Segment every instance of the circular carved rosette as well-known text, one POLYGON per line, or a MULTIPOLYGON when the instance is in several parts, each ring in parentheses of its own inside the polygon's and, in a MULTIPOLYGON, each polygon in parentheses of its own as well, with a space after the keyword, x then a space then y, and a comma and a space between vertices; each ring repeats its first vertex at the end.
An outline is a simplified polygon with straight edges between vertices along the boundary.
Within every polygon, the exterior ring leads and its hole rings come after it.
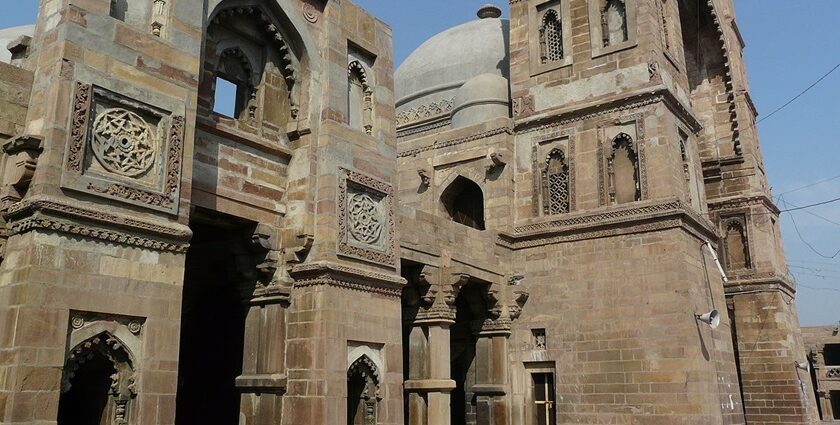
POLYGON ((101 165, 110 172, 129 177, 136 177, 148 171, 154 163, 157 149, 155 137, 155 132, 144 119, 137 114, 121 108, 113 108, 104 111, 96 117, 93 126, 93 136, 90 143, 94 154, 101 165))
POLYGON ((363 193, 358 193, 350 196, 348 203, 349 227, 348 231, 353 238, 358 241, 365 244, 372 245, 376 244, 382 236, 383 222, 378 202, 373 199, 370 195, 363 193))
POLYGON ((74 316, 71 320, 71 325, 74 329, 78 329, 82 328, 85 324, 85 319, 82 317, 78 316, 74 316))
POLYGON ((136 335, 140 333, 142 327, 141 323, 135 320, 129 323, 127 327, 130 332, 136 335))
POLYGON ((311 23, 316 23, 318 19, 318 17, 317 13, 315 9, 312 5, 308 3, 304 5, 303 10, 303 15, 306 20, 311 23))

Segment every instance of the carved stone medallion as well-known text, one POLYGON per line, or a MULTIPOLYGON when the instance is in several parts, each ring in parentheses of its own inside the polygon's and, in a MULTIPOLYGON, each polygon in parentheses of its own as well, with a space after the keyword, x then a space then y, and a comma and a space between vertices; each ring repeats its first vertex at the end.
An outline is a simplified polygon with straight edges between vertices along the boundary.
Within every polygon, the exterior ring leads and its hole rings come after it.
POLYGON ((348 230, 351 237, 357 241, 364 244, 373 245, 377 244, 381 238, 383 226, 383 218, 379 206, 379 202, 375 200, 367 193, 354 193, 349 196, 348 203, 348 215, 349 223, 348 230))
POLYGON ((135 177, 148 171, 154 165, 157 150, 155 130, 149 126, 144 119, 137 114, 121 108, 113 108, 102 112, 96 118, 93 124, 93 134, 90 141, 92 150, 97 159, 106 170, 129 177, 135 177))
POLYGON ((338 205, 339 233, 338 254, 389 265, 396 264, 394 229, 394 199, 392 186, 372 177, 346 169, 339 169, 342 176, 340 181, 338 205))

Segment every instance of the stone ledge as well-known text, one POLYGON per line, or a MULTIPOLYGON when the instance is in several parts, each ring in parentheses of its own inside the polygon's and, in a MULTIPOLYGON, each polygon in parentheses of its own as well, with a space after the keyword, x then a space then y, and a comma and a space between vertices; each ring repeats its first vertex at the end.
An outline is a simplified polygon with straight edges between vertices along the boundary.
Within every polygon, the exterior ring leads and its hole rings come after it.
POLYGON ((13 204, 4 215, 12 235, 19 234, 36 229, 43 229, 147 248, 167 251, 186 252, 192 233, 189 227, 176 223, 144 218, 142 219, 118 213, 111 213, 91 208, 70 199, 38 195, 13 204))
POLYGON ((284 374, 256 374, 254 375, 241 375, 235 378, 235 385, 241 392, 266 393, 284 393, 287 385, 287 376, 284 374))
POLYGON ((794 283, 786 276, 771 271, 769 272, 758 272, 735 274, 729 275, 729 280, 724 286, 725 296, 730 297, 754 293, 767 292, 781 292, 793 298, 796 291, 794 283))
POLYGON ((472 386, 472 390, 476 395, 491 396, 502 396, 506 395, 506 386, 501 384, 476 384, 472 386))
POLYGON ((698 214, 689 206, 676 197, 662 200, 643 201, 544 218, 514 228, 514 232, 500 232, 496 243, 514 249, 518 249, 554 243, 613 236, 631 233, 639 233, 680 227, 694 234, 698 239, 716 241, 718 236, 712 223, 698 214))
POLYGON ((425 379, 421 380, 408 380, 404 382, 404 387, 406 391, 413 392, 443 392, 448 393, 456 388, 456 383, 454 380, 446 379, 425 379))
POLYGON ((406 284, 406 280, 399 276, 369 271, 353 267, 325 261, 295 265, 290 271, 290 276, 295 280, 294 284, 295 288, 324 285, 338 287, 366 292, 370 292, 391 297, 401 297, 402 289, 406 284))

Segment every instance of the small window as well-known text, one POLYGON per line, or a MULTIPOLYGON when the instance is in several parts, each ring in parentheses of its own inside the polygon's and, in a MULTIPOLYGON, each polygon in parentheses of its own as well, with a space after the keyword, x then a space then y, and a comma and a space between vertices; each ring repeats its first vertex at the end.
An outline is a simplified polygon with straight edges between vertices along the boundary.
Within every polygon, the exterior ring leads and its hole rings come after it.
POLYGON ((824 347, 824 360, 826 366, 840 366, 840 344, 826 344, 824 347))
POLYGON ((564 58, 563 43, 563 34, 562 23, 556 11, 550 8, 544 15, 542 25, 540 30, 541 62, 544 64, 559 61, 564 58))
POLYGON ((532 383, 533 423, 536 425, 556 425, 555 397, 555 384, 553 372, 531 372, 532 383))
POLYGON ((545 329, 532 329, 533 345, 534 349, 539 350, 546 350, 547 348, 546 337, 546 333, 545 329))
POLYGON ((470 180, 459 175, 444 191, 441 197, 441 200, 446 211, 453 221, 480 230, 485 230, 483 191, 477 184, 470 180))
POLYGON ((237 105, 237 97, 238 87, 236 84, 221 77, 217 77, 216 80, 213 112, 229 117, 234 117, 238 116, 237 105))
POLYGON ((570 194, 569 167, 564 152, 560 149, 553 149, 547 156, 545 162, 545 168, 543 173, 544 203, 544 213, 547 215, 554 215, 570 212, 570 194))
POLYGON ((125 22, 128 8, 128 0, 111 0, 110 5, 110 9, 109 14, 111 17, 119 20, 125 22))

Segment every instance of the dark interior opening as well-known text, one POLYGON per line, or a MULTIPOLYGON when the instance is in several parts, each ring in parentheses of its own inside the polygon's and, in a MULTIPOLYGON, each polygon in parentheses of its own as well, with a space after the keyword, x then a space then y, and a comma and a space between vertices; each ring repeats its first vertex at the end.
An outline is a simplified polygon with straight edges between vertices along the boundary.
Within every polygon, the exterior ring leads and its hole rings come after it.
POLYGON ((446 210, 453 221, 480 230, 485 230, 483 191, 475 182, 461 176, 458 176, 445 190, 442 195, 441 199, 446 210))
POLYGON ((826 344, 824 347, 824 358, 826 366, 840 366, 840 344, 826 344))
POLYGON ((99 425, 109 423, 108 411, 109 393, 112 382, 111 376, 117 372, 112 362, 101 353, 94 350, 91 358, 80 364, 79 368, 70 382, 71 386, 69 390, 60 396, 58 414, 58 425, 99 425))
POLYGON ((456 383, 456 387, 450 395, 451 425, 475 425, 477 421, 476 400, 472 388, 476 381, 476 369, 475 364, 478 334, 486 317, 487 307, 482 292, 487 290, 483 285, 474 283, 467 285, 461 289, 455 301, 456 313, 456 319, 450 330, 451 377, 456 383))
POLYGON ((833 414, 833 419, 840 419, 840 391, 830 391, 830 400, 832 408, 833 414))
POLYGON ((255 269, 247 265, 246 237, 255 225, 234 219, 197 210, 189 226, 194 233, 186 259, 182 309, 178 386, 176 400, 176 425, 206 424, 235 425, 239 423, 240 395, 234 380, 242 373, 246 307, 241 302, 242 294, 252 291, 256 282, 255 269))

